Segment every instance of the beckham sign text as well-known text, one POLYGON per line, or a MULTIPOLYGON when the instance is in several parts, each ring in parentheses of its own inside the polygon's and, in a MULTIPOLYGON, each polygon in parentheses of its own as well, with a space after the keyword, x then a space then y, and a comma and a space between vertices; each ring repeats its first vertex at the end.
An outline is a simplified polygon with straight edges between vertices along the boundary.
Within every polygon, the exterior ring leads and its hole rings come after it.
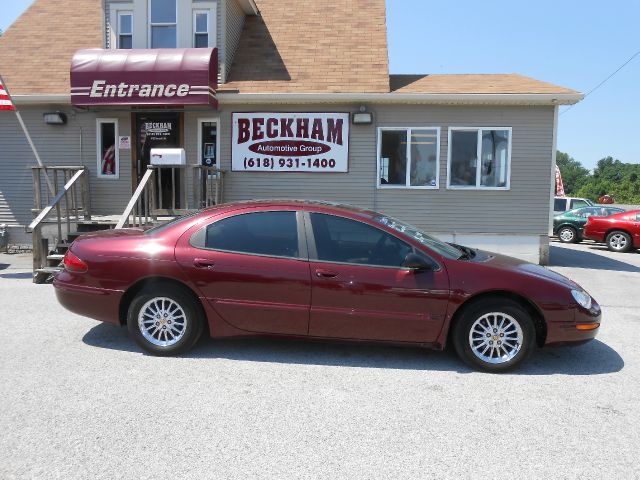
POLYGON ((349 113, 233 113, 232 146, 232 171, 323 172, 348 172, 349 113))

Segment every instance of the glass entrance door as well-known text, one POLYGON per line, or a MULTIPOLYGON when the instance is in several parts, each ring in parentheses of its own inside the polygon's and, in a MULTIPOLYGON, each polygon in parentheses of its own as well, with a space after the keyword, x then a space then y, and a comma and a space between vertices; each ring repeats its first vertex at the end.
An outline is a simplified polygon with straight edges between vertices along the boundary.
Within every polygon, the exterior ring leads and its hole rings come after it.
MULTIPOLYGON (((150 153, 152 148, 182 148, 182 141, 180 127, 181 113, 137 113, 135 118, 136 134, 137 174, 139 182, 150 164, 150 153)), ((181 183, 180 174, 180 169, 161 168, 159 172, 160 184, 157 188, 158 199, 161 199, 161 206, 173 206, 172 202, 176 201, 175 208, 180 208, 180 187, 181 183)))

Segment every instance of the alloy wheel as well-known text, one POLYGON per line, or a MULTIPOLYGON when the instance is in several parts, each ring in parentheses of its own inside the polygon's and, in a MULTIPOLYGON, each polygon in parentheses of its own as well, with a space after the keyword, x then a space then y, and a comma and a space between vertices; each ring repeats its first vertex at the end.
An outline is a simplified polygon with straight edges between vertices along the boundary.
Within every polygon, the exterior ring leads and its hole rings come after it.
POLYGON ((575 238, 575 231, 571 228, 562 228, 560 232, 559 237, 561 241, 568 243, 573 242, 575 238))
POLYGON ((469 332, 469 344, 474 355, 484 362, 492 364, 499 364, 506 363, 513 359, 518 353, 522 347, 524 339, 522 328, 515 318, 505 313, 499 312, 492 312, 483 315, 474 322, 469 332))
POLYGON ((615 250, 624 250, 627 246, 627 237, 624 235, 620 233, 616 233, 611 236, 609 242, 610 246, 615 250))
POLYGON ((182 339, 186 332, 188 319, 183 309, 178 303, 171 299, 166 297, 156 297, 146 302, 140 309, 138 317, 138 326, 144 338, 152 344, 161 347, 169 347, 174 345, 182 339))

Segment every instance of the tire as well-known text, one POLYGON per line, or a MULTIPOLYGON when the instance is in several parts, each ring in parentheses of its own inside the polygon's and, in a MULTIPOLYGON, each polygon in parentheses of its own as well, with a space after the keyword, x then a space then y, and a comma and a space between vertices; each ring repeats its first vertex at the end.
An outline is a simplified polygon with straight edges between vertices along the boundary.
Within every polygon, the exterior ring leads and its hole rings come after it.
POLYGON ((621 231, 613 231, 608 234, 606 238, 606 243, 609 250, 615 252, 627 252, 631 250, 632 246, 632 241, 631 237, 628 233, 621 231))
POLYGON ((563 243, 578 243, 578 234, 575 228, 568 226, 562 226, 558 231, 558 239, 563 243))
POLYGON ((129 332, 133 339, 147 352, 157 356, 171 356, 178 355, 187 351, 194 346, 202 334, 204 319, 200 310, 190 294, 180 287, 171 287, 165 285, 144 288, 130 304, 127 317, 127 324, 129 332))
POLYGON ((452 339, 454 347, 459 357, 468 365, 477 370, 494 373, 507 371, 515 367, 525 360, 534 348, 536 335, 534 324, 529 313, 517 303, 511 300, 495 297, 478 301, 465 309, 454 326, 452 333, 452 339), (504 338, 511 340, 503 344, 504 338), (472 344, 476 347, 474 352, 472 344))

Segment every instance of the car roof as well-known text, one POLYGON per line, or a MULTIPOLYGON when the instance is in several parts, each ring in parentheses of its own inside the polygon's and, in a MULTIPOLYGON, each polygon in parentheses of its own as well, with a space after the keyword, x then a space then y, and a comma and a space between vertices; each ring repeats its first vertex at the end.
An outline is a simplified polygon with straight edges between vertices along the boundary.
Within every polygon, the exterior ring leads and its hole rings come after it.
POLYGON ((232 202, 206 208, 201 211, 209 213, 215 211, 221 212, 248 209, 262 209, 271 207, 304 209, 306 207, 320 207, 322 210, 354 214, 371 218, 371 217, 382 214, 362 207, 342 203, 320 200, 283 199, 257 199, 253 200, 232 202))

